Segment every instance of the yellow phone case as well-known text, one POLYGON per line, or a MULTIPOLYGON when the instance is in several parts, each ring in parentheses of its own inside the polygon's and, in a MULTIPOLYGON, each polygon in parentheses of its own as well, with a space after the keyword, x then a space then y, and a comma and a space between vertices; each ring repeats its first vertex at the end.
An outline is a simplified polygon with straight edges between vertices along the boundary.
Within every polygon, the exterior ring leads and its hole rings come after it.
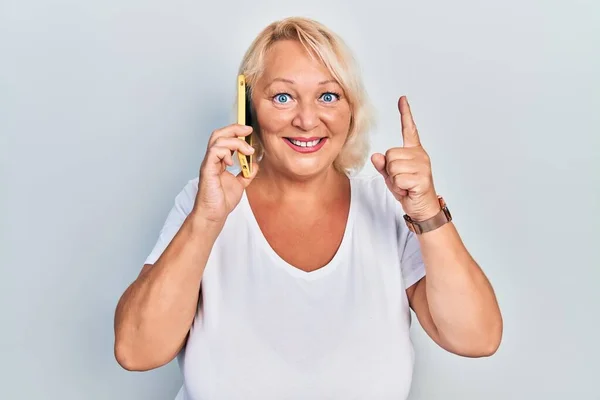
MULTIPOLYGON (((237 81, 238 81, 237 88, 238 97, 237 102, 237 123, 241 125, 246 125, 246 108, 250 106, 247 102, 246 91, 246 83, 244 75, 239 75, 237 81)), ((247 178, 252 174, 252 163, 253 159, 252 155, 247 156, 238 151, 238 157, 243 176, 247 178)), ((252 139, 253 133, 246 137, 239 137, 239 139, 247 141, 252 147, 252 139)))

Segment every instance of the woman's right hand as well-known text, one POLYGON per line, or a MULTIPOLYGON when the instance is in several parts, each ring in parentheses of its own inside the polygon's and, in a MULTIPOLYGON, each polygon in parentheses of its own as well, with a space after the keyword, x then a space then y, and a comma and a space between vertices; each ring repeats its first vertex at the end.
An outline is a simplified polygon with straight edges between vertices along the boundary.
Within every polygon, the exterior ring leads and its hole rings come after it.
POLYGON ((243 191, 255 177, 258 170, 258 165, 255 161, 252 166, 252 175, 248 178, 244 178, 241 171, 237 176, 226 170, 227 166, 233 166, 233 155, 236 150, 245 155, 250 155, 254 153, 254 149, 245 140, 239 139, 252 133, 252 127, 238 124, 233 124, 212 132, 208 142, 206 154, 200 168, 198 190, 194 207, 192 212, 208 221, 222 224, 240 201, 243 191))

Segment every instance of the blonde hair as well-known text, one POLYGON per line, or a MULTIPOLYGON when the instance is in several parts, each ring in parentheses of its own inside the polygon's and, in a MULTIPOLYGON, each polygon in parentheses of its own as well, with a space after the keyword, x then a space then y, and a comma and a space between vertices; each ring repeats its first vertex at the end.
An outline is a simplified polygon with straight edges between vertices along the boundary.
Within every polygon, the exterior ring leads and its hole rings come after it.
MULTIPOLYGON (((360 171, 366 161, 370 147, 368 133, 374 123, 374 114, 363 84, 357 65, 349 49, 340 37, 322 24, 314 20, 303 17, 290 17, 272 23, 262 30, 251 44, 244 56, 239 68, 239 73, 244 74, 250 90, 263 74, 266 55, 274 43, 281 40, 297 40, 304 46, 311 57, 315 56, 321 61, 344 90, 351 109, 351 121, 347 140, 338 156, 334 162, 334 169, 347 174, 360 171)), ((258 126, 254 126, 258 138, 255 142, 255 156, 259 161, 264 153, 260 140, 260 134, 258 126)))

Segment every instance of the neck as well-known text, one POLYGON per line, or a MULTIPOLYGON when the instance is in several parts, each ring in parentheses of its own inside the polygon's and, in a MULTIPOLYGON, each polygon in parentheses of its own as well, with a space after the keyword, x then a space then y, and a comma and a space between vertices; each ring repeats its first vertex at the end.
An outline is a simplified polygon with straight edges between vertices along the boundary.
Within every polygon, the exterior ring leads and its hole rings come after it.
POLYGON ((317 175, 308 177, 299 177, 287 175, 275 170, 269 166, 268 162, 261 162, 259 171, 249 188, 253 186, 253 190, 261 192, 261 197, 279 205, 283 205, 287 204, 296 206, 300 204, 307 206, 315 205, 322 206, 324 202, 337 199, 348 183, 348 178, 342 173, 336 170, 332 166, 325 171, 317 175))

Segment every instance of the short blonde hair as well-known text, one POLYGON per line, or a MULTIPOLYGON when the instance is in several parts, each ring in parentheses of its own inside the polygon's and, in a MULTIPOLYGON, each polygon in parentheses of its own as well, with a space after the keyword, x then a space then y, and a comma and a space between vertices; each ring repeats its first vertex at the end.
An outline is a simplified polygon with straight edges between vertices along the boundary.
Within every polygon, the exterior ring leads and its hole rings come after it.
MULTIPOLYGON (((364 166, 370 149, 368 133, 374 124, 374 114, 363 84, 357 65, 349 49, 340 37, 322 24, 314 20, 303 17, 290 17, 272 23, 262 30, 251 44, 244 56, 239 68, 239 73, 244 74, 250 90, 263 74, 265 68, 264 64, 267 53, 274 43, 280 40, 298 40, 312 57, 316 56, 326 67, 336 80, 343 88, 351 109, 351 122, 347 140, 338 156, 334 162, 335 169, 346 174, 357 172, 364 166)), ((260 140, 260 134, 258 126, 254 126, 259 140, 255 140, 256 151, 255 155, 259 161, 264 153, 260 140)))

